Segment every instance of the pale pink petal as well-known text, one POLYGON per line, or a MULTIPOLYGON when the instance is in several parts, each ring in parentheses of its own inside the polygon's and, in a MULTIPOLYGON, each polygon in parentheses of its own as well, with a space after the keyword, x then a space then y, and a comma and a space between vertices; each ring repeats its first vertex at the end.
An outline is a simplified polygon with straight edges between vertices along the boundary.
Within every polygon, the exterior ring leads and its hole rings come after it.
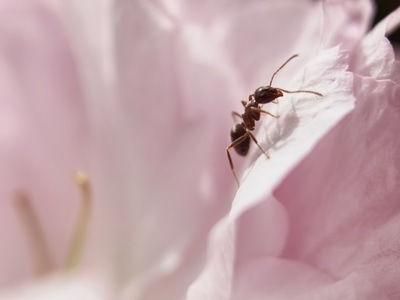
MULTIPOLYGON (((167 291, 171 294, 176 289, 181 295, 188 283, 183 280, 174 280, 174 276, 185 268, 184 264, 197 266, 205 248, 207 231, 227 207, 229 202, 229 192, 233 185, 228 168, 221 168, 221 162, 226 163, 224 148, 226 142, 219 137, 226 134, 226 128, 220 126, 218 113, 224 109, 223 103, 216 100, 233 98, 228 86, 230 81, 229 72, 221 68, 220 72, 210 73, 210 67, 216 63, 217 56, 205 57, 209 54, 195 47, 188 31, 193 30, 201 39, 205 33, 193 28, 180 28, 173 18, 167 14, 162 5, 142 2, 119 1, 116 9, 118 13, 116 54, 119 79, 118 88, 121 106, 129 130, 124 137, 130 141, 132 174, 129 186, 133 198, 126 202, 127 240, 123 248, 127 263, 122 267, 132 281, 134 294, 153 299, 164 298, 167 291), (161 277, 172 283, 167 286, 157 280, 161 277), (211 108, 214 112, 213 116, 206 118, 211 108), (141 280, 135 281, 137 274, 141 274, 141 280), (189 250, 199 255, 187 254, 189 250)), ((189 277, 192 266, 186 271, 189 277)), ((228 121, 229 114, 222 118, 228 121)))
POLYGON ((338 0, 334 1, 324 1, 323 42, 325 47, 335 46, 339 44, 341 45, 342 49, 351 50, 363 37, 371 25, 374 8, 374 3, 370 0, 356 0, 352 1, 344 0, 338 0))
MULTIPOLYGON (((326 272, 338 280, 346 279, 351 274, 355 272, 359 280, 371 283, 366 285, 351 281, 345 281, 345 290, 354 291, 354 299, 397 299, 400 294, 398 286, 400 241, 399 236, 400 209, 399 200, 400 190, 398 185, 400 170, 398 150, 400 146, 400 141, 398 137, 400 86, 392 80, 400 75, 398 68, 389 73, 379 68, 383 65, 392 66, 396 63, 391 56, 387 56, 382 52, 370 53, 366 45, 377 45, 385 43, 385 31, 381 31, 380 35, 373 31, 361 45, 365 51, 352 53, 356 56, 365 54, 363 76, 355 76, 354 91, 357 100, 355 110, 343 119, 330 133, 326 135, 312 152, 276 190, 275 195, 285 205, 292 226, 286 247, 281 256, 304 262, 326 272), (363 77, 368 74, 375 77, 363 77)), ((342 288, 331 290, 327 297, 340 298, 342 288)), ((390 47, 385 47, 390 54, 390 47)))
MULTIPOLYGON (((279 128, 265 121, 257 137, 265 149, 270 144, 274 145, 270 150, 271 160, 267 161, 262 155, 250 170, 235 198, 231 212, 234 221, 233 232, 222 233, 211 245, 209 261, 201 276, 192 286, 189 293, 190 299, 295 299, 397 299, 399 292, 396 279, 399 275, 398 258, 398 210, 397 199, 400 192, 395 184, 399 167, 395 164, 399 161, 396 154, 399 147, 396 137, 399 86, 395 83, 399 69, 394 67, 393 56, 388 55, 390 48, 373 57, 367 44, 363 41, 364 50, 359 61, 368 74, 385 75, 388 80, 384 81, 356 76, 353 83, 352 75, 343 76, 347 57, 338 57, 337 64, 319 64, 332 72, 326 77, 314 70, 310 72, 306 69, 303 81, 324 94, 325 108, 319 107, 315 113, 306 101, 293 101, 292 108, 298 118, 285 118, 279 128), (283 206, 283 211, 272 231, 257 216, 264 215, 265 219, 272 219, 261 208, 272 200, 264 196, 272 192, 283 206), (272 236, 283 238, 286 245, 274 254, 260 246, 269 241, 275 246, 283 243, 272 236), (382 67, 383 63, 390 68, 388 73, 376 72, 374 66, 382 67), (358 100, 356 109, 346 116, 353 103, 353 92, 358 100), (244 223, 240 221, 247 215, 252 222, 244 223), (216 270, 224 270, 224 276, 216 276, 216 270), (284 220, 288 220, 288 230, 283 230, 284 220), (351 106, 347 108, 339 106, 341 101, 351 106), (229 255, 229 261, 222 260, 224 253, 229 255), (289 171, 294 168, 293 172, 285 179, 289 171), (281 134, 286 131, 290 139, 281 134)), ((368 38, 371 44, 379 44, 384 38, 385 30, 368 38)), ((290 109, 279 107, 279 115, 290 116, 290 109)), ((260 156, 256 148, 254 156, 260 156)), ((350 56, 357 57, 357 51, 350 56)))
POLYGON ((371 76, 377 79, 390 79, 400 83, 399 70, 400 66, 399 62, 395 62, 395 56, 393 48, 388 39, 384 38, 391 31, 400 26, 400 8, 399 8, 393 12, 370 31, 356 48, 351 56, 350 65, 351 70, 363 76, 371 76))
MULTIPOLYGON (((355 111, 347 117, 323 139, 311 154, 282 184, 276 192, 276 197, 281 200, 287 209, 291 223, 291 231, 283 256, 293 259, 303 261, 327 272, 335 278, 343 278, 356 269, 363 280, 373 282, 375 288, 381 291, 381 295, 391 295, 391 299, 396 299, 399 294, 397 279, 399 277, 398 252, 400 248, 399 239, 399 209, 398 196, 400 191, 398 187, 399 171, 397 150, 400 145, 397 137, 398 120, 397 116, 400 88, 392 82, 375 82, 371 79, 358 78, 356 82, 358 102, 355 111)), ((350 282, 348 288, 357 288, 361 292, 365 286, 351 286, 350 282)), ((335 289, 331 295, 337 295, 335 289)))
POLYGON ((354 90, 357 100, 356 109, 325 137, 308 158, 285 180, 276 193, 288 209, 289 215, 294 224, 291 238, 284 253, 286 257, 300 259, 325 270, 337 278, 341 278, 353 270, 358 270, 360 278, 370 281, 381 293, 391 299, 397 299, 400 292, 397 286, 398 270, 399 232, 398 228, 399 212, 398 196, 400 192, 397 184, 400 170, 398 151, 400 144, 398 137, 398 114, 400 87, 396 81, 399 77, 399 68, 393 67, 399 63, 394 60, 393 52, 385 37, 385 25, 394 15, 398 14, 398 10, 367 35, 360 45, 352 55, 360 63, 353 67, 356 72, 360 72, 362 76, 357 76, 354 83, 354 90), (382 45, 381 50, 371 51, 377 45, 382 45), (305 170, 313 170, 304 177, 305 170), (332 157, 337 158, 332 166, 332 157))
POLYGON ((237 68, 236 75, 244 88, 239 95, 240 99, 236 97, 231 100, 238 108, 242 108, 238 100, 242 100, 257 87, 262 84, 268 84, 270 75, 275 71, 275 66, 295 53, 301 53, 301 57, 312 56, 319 47, 320 41, 319 23, 322 22, 321 3, 310 1, 274 0, 267 3, 263 1, 244 1, 239 4, 228 5, 221 11, 220 18, 216 18, 212 27, 219 43, 227 53, 227 59, 237 68))
POLYGON ((400 9, 398 8, 391 13, 383 20, 381 24, 375 26, 385 26, 386 28, 386 35, 390 35, 392 33, 396 30, 397 30, 400 25, 400 9))
POLYGON ((235 230, 233 224, 229 219, 225 218, 214 227, 210 235, 207 263, 204 268, 198 279, 189 287, 187 295, 187 300, 213 299, 217 300, 221 299, 229 299, 231 293, 233 276, 233 269, 235 250, 235 238, 234 240, 235 230))
MULTIPOLYGON (((90 249, 87 253, 85 261, 111 266, 116 276, 123 278, 122 284, 138 277, 156 279, 161 276, 169 276, 182 269, 181 254, 188 263, 188 274, 191 270, 190 263, 197 264, 200 255, 205 246, 205 238, 209 228, 227 205, 230 190, 234 183, 227 168, 221 169, 214 162, 227 161, 224 152, 219 150, 225 146, 218 133, 208 136, 211 129, 217 128, 225 133, 225 128, 221 128, 216 113, 214 121, 206 122, 205 112, 192 116, 181 112, 182 106, 171 105, 176 97, 175 89, 166 85, 166 89, 155 89, 156 93, 151 95, 153 88, 152 79, 159 79, 147 73, 143 81, 143 72, 128 68, 131 57, 142 62, 141 43, 133 45, 135 50, 128 57, 118 58, 119 86, 116 92, 113 64, 107 61, 114 53, 89 34, 91 29, 103 28, 104 24, 96 25, 91 16, 93 11, 87 1, 84 5, 72 2, 63 6, 54 5, 57 10, 67 8, 67 12, 57 11, 64 19, 59 35, 69 53, 74 77, 63 78, 60 89, 64 94, 58 95, 58 85, 51 97, 29 96, 45 104, 34 108, 47 111, 49 101, 54 97, 56 102, 65 99, 80 103, 76 117, 65 111, 65 119, 72 122, 89 108, 86 117, 87 124, 72 124, 82 129, 82 142, 88 148, 80 148, 53 125, 63 121, 57 108, 51 110, 58 113, 51 116, 44 114, 33 120, 31 139, 27 140, 30 149, 34 147, 52 149, 45 144, 37 145, 37 132, 46 133, 36 128, 36 123, 44 122, 56 146, 66 150, 72 148, 77 154, 79 163, 71 163, 68 158, 58 156, 67 167, 59 172, 64 176, 60 179, 50 172, 39 178, 43 184, 51 187, 54 195, 39 195, 27 189, 27 193, 35 199, 57 200, 66 205, 74 205, 75 209, 69 215, 61 204, 60 209, 69 219, 67 224, 52 211, 57 221, 47 217, 48 210, 34 203, 34 207, 45 230, 56 230, 59 223, 66 232, 55 239, 48 237, 52 248, 54 241, 62 240, 55 251, 58 261, 64 259, 79 202, 76 189, 70 177, 75 169, 82 167, 88 172, 93 186, 95 209, 92 227, 94 232, 104 231, 90 238, 90 249), (76 77, 83 83, 82 92, 73 93, 74 89, 63 91, 63 85, 78 81, 76 77), (135 75, 138 86, 129 86, 130 73, 135 75), (75 69, 75 60, 71 52, 77 57, 79 68, 75 69), (67 192, 60 188, 67 182, 67 192), (146 111, 139 110, 144 102, 146 111), (85 135, 86 126, 90 131, 90 135, 85 135), (160 107, 164 102, 166 110, 160 107), (202 217, 207 212, 207 218, 202 217)), ((46 70, 47 59, 39 59, 52 51, 52 40, 47 44, 31 46, 40 48, 32 60, 42 63, 41 67, 46 70)), ((38 74, 32 80, 42 80, 53 85, 59 81, 57 70, 64 74, 55 63, 53 76, 38 74)), ((27 258, 20 263, 30 269, 29 251, 24 233, 21 228, 19 234, 27 258)), ((22 225, 14 208, 9 202, 10 209, 5 212, 18 228, 22 225)), ((222 89, 214 84, 216 98, 225 98, 227 89, 222 89)), ((161 85, 174 69, 168 68, 159 74, 161 85)), ((105 13, 110 2, 102 1, 97 12, 105 13)), ((159 57, 167 62, 169 57, 148 52, 148 59, 159 57)), ((151 39, 146 36, 136 38, 146 46, 151 39)), ((8 237, 10 246, 15 247, 15 238, 12 234, 8 237)), ((140 10, 133 10, 129 16, 133 21, 136 14, 140 15, 140 10)), ((21 275, 21 271, 15 268, 15 282, 21 275)), ((106 31, 98 30, 101 37, 109 37, 106 31)), ((219 75, 223 84, 228 87, 223 73, 219 75)), ((144 17, 153 13, 145 6, 144 17)), ((20 107, 11 109, 21 117, 20 107)), ((56 167, 59 163, 50 159, 48 163, 56 167)), ((177 286, 186 286, 185 281, 179 280, 177 286)), ((118 51, 125 49, 122 39, 118 51)), ((150 30, 160 30, 151 23, 150 30)), ((23 31, 21 36, 30 35, 29 31, 23 31)), ((7 261, 12 265, 16 262, 14 258, 7 261)), ((157 49, 156 45, 150 43, 150 49, 157 49)), ((41 162, 34 156, 32 163, 41 162)), ((183 35, 182 43, 189 43, 183 35)), ((186 104, 187 109, 199 113, 186 104)), ((35 184, 35 188, 41 191, 41 186, 35 184)), ((123 22, 124 16, 115 19, 123 22)), ((21 166, 25 166, 26 161, 20 161, 21 166)), ((7 280, 14 280, 8 273, 7 280)), ((120 16, 118 6, 115 15, 120 16)), ((22 138, 18 136, 16 140, 20 143, 22 138)), ((10 256, 19 253, 10 251, 10 256)), ((41 82, 34 87, 41 88, 41 82)), ((218 107, 225 109, 221 102, 218 107)))
MULTIPOLYGON (((213 229, 206 266, 199 278, 192 284, 188 292, 188 299, 230 299, 233 290, 237 289, 237 284, 242 285, 241 279, 235 277, 241 274, 241 270, 247 268, 247 262, 268 255, 274 256, 279 254, 282 250, 285 242, 288 226, 288 222, 285 211, 280 203, 271 198, 254 208, 248 210, 244 213, 236 221, 229 218, 225 218, 213 229)), ((247 280, 242 280, 247 283, 247 280)))
MULTIPOLYGON (((278 109, 279 114, 284 116, 277 121, 265 119, 257 138, 267 150, 269 142, 275 145, 270 150, 271 159, 267 160, 264 156, 259 154, 259 149, 254 147, 252 156, 259 157, 242 182, 233 203, 229 218, 225 222, 232 223, 226 226, 231 229, 210 245, 210 255, 207 266, 197 281, 193 284, 189 293, 189 299, 203 299, 215 295, 217 299, 230 299, 238 294, 242 295, 242 289, 247 290, 248 285, 253 282, 251 277, 242 276, 242 272, 247 272, 251 261, 265 257, 272 257, 280 255, 284 248, 291 223, 290 219, 286 214, 284 207, 272 197, 266 197, 275 187, 299 162, 303 158, 308 155, 314 146, 328 130, 332 128, 353 107, 352 84, 352 75, 345 71, 346 65, 346 56, 340 53, 339 48, 334 48, 321 53, 321 55, 304 67, 303 72, 294 77, 293 83, 301 84, 305 80, 303 88, 322 92, 324 96, 321 100, 314 95, 287 96, 281 100, 278 109), (231 257, 228 263, 224 262, 220 257, 225 257, 227 251, 231 257), (229 292, 232 286, 239 286, 237 291, 229 292), (216 276, 219 270, 224 270, 224 276, 216 276), (219 290, 227 290, 226 294, 220 294, 219 290)), ((259 272, 265 272, 262 268, 259 272)))
POLYGON ((0 293, 0 299, 3 300, 49 300, 68 300, 72 299, 77 300, 100 300, 113 299, 111 289, 104 284, 104 282, 82 277, 76 278, 58 276, 54 276, 43 280, 39 280, 34 284, 30 284, 22 285, 17 288, 3 289, 0 293))
POLYGON ((349 300, 369 300, 380 299, 384 300, 389 299, 376 288, 373 282, 367 280, 357 272, 352 273, 340 280, 336 280, 322 270, 313 267, 304 262, 287 259, 267 257, 261 257, 248 260, 246 264, 237 274, 235 288, 233 295, 230 299, 235 300, 245 299, 258 300, 268 299, 275 300, 318 300, 325 299, 334 300, 338 299, 349 300))
MULTIPOLYGON (((270 10, 272 6, 264 7, 257 1, 239 10, 239 6, 226 6, 221 17, 213 19, 189 17, 183 7, 156 3, 134 3, 120 0, 116 8, 118 13, 116 54, 119 79, 118 89, 130 131, 128 137, 135 137, 131 145, 132 168, 141 172, 134 174, 131 187, 133 196, 137 202, 127 212, 135 223, 129 233, 132 238, 132 246, 123 248, 133 260, 125 266, 134 274, 150 270, 146 277, 151 282, 158 272, 169 276, 180 263, 164 270, 162 261, 153 260, 155 256, 169 261, 169 257, 177 257, 191 242, 184 238, 195 233, 198 248, 204 247, 201 236, 222 209, 226 208, 228 192, 233 182, 223 150, 228 143, 219 137, 228 135, 229 128, 221 125, 231 124, 227 104, 234 99, 239 106, 241 101, 234 96, 240 91, 246 97, 243 86, 247 86, 247 71, 231 53, 237 50, 239 45, 253 46, 257 39, 251 42, 241 39, 262 36, 257 30, 264 28, 258 21, 278 18, 276 11, 281 12, 281 17, 295 22, 294 16, 300 16, 304 22, 315 12, 312 8, 317 4, 308 6, 286 3, 290 10, 282 9, 270 10), (233 12, 243 13, 244 19, 233 22, 233 12), (240 34, 239 28, 245 28, 247 32, 255 31, 250 35, 240 34), (140 158, 151 157, 151 163, 140 158), (170 76, 172 70, 176 72, 175 78, 170 76), (238 65, 238 70, 232 69, 231 65, 238 65), (158 209, 149 210, 154 204, 158 209), (182 222, 191 226, 181 227, 182 222), (225 47, 217 47, 223 42, 225 47), (155 184, 156 188, 146 188, 155 184), (299 7, 304 13, 299 14, 299 7), (148 233, 157 232, 156 236, 148 233), (234 34, 239 35, 233 39, 234 34)), ((256 67, 264 73, 272 67, 264 68, 266 61, 256 67)), ((276 32, 277 44, 284 45, 276 32)), ((253 52, 248 52, 245 57, 253 57, 253 52)), ((146 283, 141 283, 137 290, 141 290, 146 283)), ((270 45, 265 43, 265 54, 270 45)), ((290 36, 283 41, 290 41, 290 36)))
MULTIPOLYGON (((95 159, 94 188, 99 202, 105 205, 99 208, 103 217, 108 217, 106 232, 114 232, 115 240, 112 244, 116 273, 126 282, 132 282, 132 294, 143 295, 148 284, 155 284, 160 277, 172 278, 183 269, 187 275, 198 263, 205 246, 207 231, 228 206, 229 192, 234 185, 223 149, 227 143, 220 137, 230 130, 221 126, 219 111, 223 110, 226 124, 230 123, 229 113, 225 115, 226 107, 217 99, 232 99, 230 72, 223 69, 213 77, 209 75, 211 65, 216 65, 218 56, 205 57, 208 52, 192 53, 196 49, 188 32, 179 32, 162 6, 144 2, 118 1, 114 5, 116 38, 115 59, 116 89, 110 92, 116 97, 108 99, 102 95, 91 116, 93 129, 97 133, 92 141, 97 147, 93 150, 95 159), (211 106, 214 112, 213 117, 207 118, 211 106), (188 73, 194 80, 185 80, 188 73)), ((88 6, 74 3, 69 6, 75 13, 77 23, 81 23, 92 13, 88 6)), ((84 32, 75 31, 74 37, 90 49, 94 46, 84 41, 84 32)), ((187 284, 184 280, 176 280, 181 294, 187 284)), ((93 94, 89 91, 89 101, 94 103, 93 94)), ((79 55, 86 57, 87 53, 78 51, 79 55)), ((174 290, 171 284, 167 289, 174 290)))

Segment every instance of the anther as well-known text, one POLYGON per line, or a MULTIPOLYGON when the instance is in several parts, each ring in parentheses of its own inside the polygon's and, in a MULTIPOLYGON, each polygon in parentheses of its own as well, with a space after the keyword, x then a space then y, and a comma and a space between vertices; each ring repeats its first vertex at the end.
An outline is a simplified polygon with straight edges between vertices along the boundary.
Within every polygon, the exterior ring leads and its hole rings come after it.
POLYGON ((66 261, 65 267, 68 271, 78 266, 79 266, 83 256, 89 225, 92 207, 92 193, 90 183, 87 175, 83 171, 79 171, 75 173, 74 179, 80 191, 81 197, 81 201, 79 213, 77 221, 74 229, 71 243, 69 249, 66 261))

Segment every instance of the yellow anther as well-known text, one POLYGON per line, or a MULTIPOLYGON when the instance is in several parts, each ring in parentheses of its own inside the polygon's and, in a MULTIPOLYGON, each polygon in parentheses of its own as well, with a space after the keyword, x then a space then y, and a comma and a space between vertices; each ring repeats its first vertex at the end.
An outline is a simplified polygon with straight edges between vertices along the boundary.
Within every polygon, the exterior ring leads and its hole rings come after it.
POLYGON ((75 173, 75 180, 78 185, 88 185, 88 178, 85 172, 81 171, 79 171, 75 173))

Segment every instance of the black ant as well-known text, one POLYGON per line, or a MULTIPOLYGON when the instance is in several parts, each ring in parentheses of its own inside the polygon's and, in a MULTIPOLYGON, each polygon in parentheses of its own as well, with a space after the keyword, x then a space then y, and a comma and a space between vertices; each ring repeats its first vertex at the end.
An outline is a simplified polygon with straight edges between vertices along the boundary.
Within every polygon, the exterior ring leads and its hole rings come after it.
POLYGON ((284 93, 311 93, 322 97, 323 95, 320 93, 308 90, 302 90, 290 91, 279 88, 272 87, 272 83, 275 75, 290 61, 299 55, 295 54, 285 61, 274 73, 271 78, 269 85, 257 88, 253 94, 249 95, 248 101, 243 101, 241 102, 244 107, 244 113, 240 115, 238 112, 232 112, 232 116, 241 118, 243 122, 235 124, 232 128, 230 133, 231 139, 231 144, 226 149, 229 162, 232 172, 239 186, 241 185, 235 172, 234 167, 229 150, 234 148, 237 153, 242 156, 246 156, 250 147, 250 140, 254 140, 253 141, 268 159, 270 158, 266 151, 261 146, 251 131, 254 131, 256 121, 260 120, 261 113, 269 115, 275 118, 279 118, 280 117, 262 109, 263 104, 270 103, 278 103, 277 98, 282 97, 284 93))

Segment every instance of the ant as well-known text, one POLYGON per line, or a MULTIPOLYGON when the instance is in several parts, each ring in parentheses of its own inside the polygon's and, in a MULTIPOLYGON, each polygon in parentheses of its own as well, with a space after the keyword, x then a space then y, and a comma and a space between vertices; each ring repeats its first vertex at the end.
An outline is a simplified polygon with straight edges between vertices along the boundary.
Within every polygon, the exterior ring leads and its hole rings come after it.
POLYGON ((276 70, 272 76, 268 86, 262 86, 256 89, 254 93, 249 95, 248 101, 240 101, 244 107, 244 113, 240 114, 236 112, 232 112, 232 117, 239 117, 243 121, 240 123, 236 123, 232 128, 230 133, 231 143, 226 149, 230 167, 239 187, 240 185, 238 178, 236 174, 229 150, 234 148, 237 153, 242 156, 246 156, 250 147, 250 140, 252 140, 266 157, 270 158, 266 151, 260 145, 252 132, 255 130, 255 123, 260 120, 261 114, 266 114, 278 119, 280 117, 262 109, 263 104, 271 103, 278 103, 277 98, 282 97, 284 93, 311 93, 322 97, 323 95, 320 93, 308 90, 300 90, 290 91, 279 88, 272 87, 272 83, 275 76, 288 62, 298 56, 298 54, 294 54, 288 59, 276 70))

